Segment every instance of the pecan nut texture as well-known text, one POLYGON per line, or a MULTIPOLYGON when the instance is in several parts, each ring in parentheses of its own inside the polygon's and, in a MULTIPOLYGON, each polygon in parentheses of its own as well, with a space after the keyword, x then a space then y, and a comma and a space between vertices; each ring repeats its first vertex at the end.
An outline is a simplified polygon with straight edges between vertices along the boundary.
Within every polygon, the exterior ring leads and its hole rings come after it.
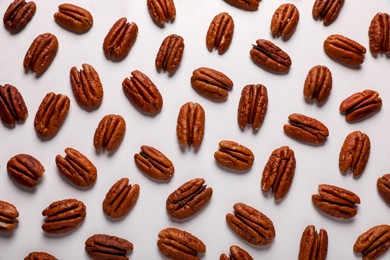
POLYGON ((352 192, 343 188, 332 185, 326 184, 320 184, 318 187, 320 193, 312 195, 312 201, 315 206, 322 212, 335 218, 342 219, 350 219, 354 217, 357 213, 357 204, 360 204, 360 200, 359 196, 352 192))
POLYGON ((333 80, 332 78, 332 74, 328 67, 321 65, 316 65, 310 69, 305 80, 303 92, 305 100, 310 103, 315 102, 319 104, 323 104, 328 98, 330 94, 332 87, 333 80))
POLYGON ((268 96, 267 89, 264 85, 260 84, 251 84, 245 86, 242 90, 240 99, 238 107, 238 124, 241 130, 244 130, 247 125, 251 125, 251 126, 254 131, 258 131, 262 125, 264 121, 268 108, 268 96))
POLYGON ((390 226, 386 224, 377 225, 372 227, 360 235, 356 240, 353 247, 353 251, 357 254, 361 254, 363 259, 367 260, 372 259, 377 259, 389 249, 390 245, 390 226))
POLYGON ((128 254, 134 249, 133 244, 129 241, 123 238, 118 237, 105 234, 95 234, 88 238, 85 242, 85 249, 88 255, 93 259, 101 259, 124 260, 129 260, 128 254))
POLYGON ((386 203, 390 205, 390 174, 384 174, 384 175, 378 178, 376 183, 379 194, 386 203))
POLYGON ((67 3, 65 3, 58 6, 59 11, 54 14, 54 19, 58 25, 67 30, 76 33, 80 34, 85 33, 90 30, 93 24, 93 17, 89 11, 79 6, 67 3))
POLYGON ((232 245, 229 249, 230 251, 230 255, 228 256, 225 254, 221 254, 220 259, 221 260, 243 260, 253 260, 252 256, 246 251, 240 247, 236 245, 232 245))
POLYGON ((22 95, 19 91, 15 86, 9 84, 5 84, 4 86, 0 85, 0 118, 3 124, 10 128, 15 127, 16 123, 24 123, 28 116, 28 110, 22 95))
POLYGON ((223 12, 216 15, 211 22, 208 29, 206 36, 206 43, 207 49, 211 52, 214 48, 218 50, 218 54, 222 55, 227 51, 231 44, 233 38, 234 30, 234 21, 231 15, 226 12, 223 12))
POLYGON ((150 15, 155 24, 156 24, 161 27, 163 27, 166 23, 171 22, 171 24, 174 20, 176 16, 176 9, 173 0, 147 0, 147 5, 149 12, 150 15))
POLYGON ((169 181, 173 177, 174 173, 174 166, 172 162, 161 152, 155 148, 150 146, 144 145, 140 147, 141 151, 134 155, 134 159, 135 163, 140 171, 141 171, 149 177, 157 181, 169 181))
POLYGON ((191 102, 187 102, 181 107, 178 115, 177 122, 176 132, 178 141, 181 147, 183 148, 192 146, 193 148, 198 149, 202 142, 204 134, 205 128, 205 112, 203 108, 200 104, 191 102))
POLYGON ((57 94, 50 92, 45 96, 40 105, 36 113, 34 121, 34 126, 37 133, 40 138, 45 140, 54 137, 58 132, 67 116, 70 105, 70 99, 66 95, 62 94, 57 94))
POLYGON ((93 163, 84 155, 77 150, 69 147, 65 149, 66 156, 64 157, 58 155, 54 158, 58 169, 62 176, 66 178, 70 182, 78 187, 89 187, 93 185, 96 181, 97 177, 97 170, 93 163))
POLYGON ((95 131, 93 143, 96 150, 105 150, 109 152, 113 152, 116 151, 122 142, 126 131, 126 123, 122 116, 113 114, 110 114, 103 117, 95 131))
POLYGON ((317 232, 313 225, 308 225, 303 232, 301 238, 300 242, 300 246, 298 258, 300 260, 325 260, 327 255, 328 247, 328 237, 326 229, 321 229, 317 232))
POLYGON ((3 21, 5 28, 12 33, 17 33, 24 29, 25 27, 33 17, 36 11, 36 5, 34 1, 27 2, 24 0, 14 0, 8 7, 4 14, 3 21))
POLYGON ((260 0, 226 0, 224 1, 231 5, 235 7, 239 8, 246 11, 254 11, 258 10, 260 0))
POLYGON ((12 204, 5 201, 0 200, 0 232, 10 232, 14 230, 18 225, 19 222, 17 218, 19 217, 19 213, 16 207, 12 204))
POLYGON ((129 53, 136 40, 138 33, 138 28, 137 24, 133 22, 131 23, 127 21, 127 18, 123 17, 116 21, 109 31, 104 40, 103 45, 103 50, 105 55, 107 59, 114 61, 120 61, 124 59, 129 53))
POLYGON ((58 259, 54 256, 46 252, 42 252, 34 251, 35 252, 31 252, 23 259, 26 260, 56 260, 58 259))
POLYGON ((364 56, 366 52, 366 48, 359 43, 351 39, 339 34, 335 34, 328 36, 325 40, 323 45, 325 53, 331 58, 336 61, 344 65, 352 67, 357 67, 364 62, 364 56))
POLYGON ((282 146, 282 147, 275 149, 270 156, 264 168, 262 175, 261 184, 261 188, 264 192, 268 192, 271 190, 274 194, 274 199, 278 200, 284 197, 288 192, 292 183, 294 176, 295 172, 296 162, 295 156, 293 150, 287 146, 282 146))
POLYGON ((381 53, 387 54, 390 53, 390 18, 389 14, 385 13, 377 13, 371 21, 368 32, 369 36, 369 44, 370 50, 373 55, 377 55, 381 53))
POLYGON ((272 17, 270 29, 273 37, 280 37, 285 41, 289 39, 295 31, 299 21, 299 11, 295 5, 290 3, 286 3, 288 4, 283 4, 276 9, 272 17))
POLYGON ((199 94, 213 101, 220 102, 227 100, 228 96, 228 91, 232 90, 233 86, 233 83, 230 78, 223 73, 219 71, 209 68, 203 67, 194 70, 191 79, 191 84, 194 90, 199 94))
POLYGON ((274 226, 272 220, 264 214, 256 209, 246 204, 242 203, 237 203, 233 206, 234 214, 228 213, 226 216, 226 220, 228 225, 234 233, 235 233, 242 239, 248 243, 257 246, 263 246, 271 244, 274 239, 276 234, 274 226))
POLYGON ((89 110, 87 111, 97 109, 101 105, 103 98, 104 93, 102 84, 98 73, 91 65, 87 64, 82 64, 82 69, 78 70, 76 67, 72 67, 70 71, 70 81, 73 93, 78 104, 84 109, 89 110))
POLYGON ((365 168, 369 158, 371 145, 368 135, 359 131, 354 131, 347 135, 341 148, 339 155, 339 168, 342 173, 345 174, 350 170, 352 171, 354 177, 359 177, 363 172, 365 168))
POLYGON ((23 66, 26 72, 30 71, 34 72, 38 76, 42 75, 46 71, 53 61, 57 53, 59 46, 59 44, 56 36, 50 33, 45 33, 36 37, 30 46, 25 55, 23 63, 23 66))
POLYGON ((341 10, 344 3, 344 0, 315 0, 312 10, 312 15, 315 20, 322 20, 323 24, 327 26, 333 23, 337 18, 341 10))
POLYGON ((267 71, 277 74, 283 74, 288 72, 292 64, 291 59, 287 53, 270 41, 263 39, 258 39, 250 51, 250 55, 254 63, 258 65, 267 71))
POLYGON ((82 223, 85 218, 86 214, 86 207, 83 202, 76 199, 65 199, 63 200, 55 201, 42 211, 42 215, 45 217, 44 222, 42 225, 42 230, 49 234, 58 234, 67 233, 75 229, 82 223))
POLYGON ((195 215, 203 209, 207 204, 211 198, 213 191, 211 187, 207 187, 203 178, 196 178, 186 182, 169 195, 166 201, 166 209, 171 218, 178 219, 187 219, 195 215))
POLYGON ((178 68, 181 62, 185 47, 184 43, 184 39, 180 36, 175 34, 171 34, 165 38, 161 44, 155 59, 155 65, 158 72, 162 71, 167 72, 172 76, 178 68))
POLYGON ((16 183, 26 188, 35 188, 42 177, 43 177, 45 170, 44 166, 40 162, 39 160, 28 154, 17 154, 10 159, 7 163, 7 169, 8 173, 16 183))
POLYGON ((323 144, 326 140, 329 135, 329 131, 327 127, 322 123, 316 119, 301 114, 295 113, 288 116, 289 124, 285 124, 283 128, 286 135, 298 141, 305 143, 319 145, 323 144))
POLYGON ((131 78, 125 78, 122 83, 122 88, 126 96, 129 100, 136 108, 145 113, 153 116, 157 114, 161 111, 163 104, 163 99, 158 89, 155 84, 151 81, 149 77, 140 71, 136 70, 131 72, 131 78))
POLYGON ((224 167, 231 170, 241 171, 245 171, 249 170, 252 166, 255 158, 253 152, 248 148, 244 146, 233 141, 227 140, 223 140, 219 142, 219 150, 214 153, 214 157, 217 162, 224 167))
POLYGON ((160 251, 163 255, 169 259, 178 259, 199 260, 206 251, 206 245, 198 238, 190 233, 186 231, 171 227, 169 227, 164 229, 159 232, 158 237, 157 245, 160 251))
POLYGON ((345 115, 345 120, 348 122, 354 122, 362 120, 367 118, 371 116, 380 111, 382 104, 382 100, 379 96, 379 93, 373 90, 368 89, 361 92, 358 92, 353 94, 341 102, 339 109, 340 112, 345 115))

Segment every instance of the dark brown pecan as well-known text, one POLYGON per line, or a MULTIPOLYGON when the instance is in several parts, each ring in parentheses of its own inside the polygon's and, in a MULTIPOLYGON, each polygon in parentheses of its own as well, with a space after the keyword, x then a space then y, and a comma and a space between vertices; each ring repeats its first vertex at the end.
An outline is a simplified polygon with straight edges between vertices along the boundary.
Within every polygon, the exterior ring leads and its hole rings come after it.
POLYGON ((172 218, 177 219, 185 219, 189 218, 193 216, 203 209, 211 198, 213 191, 211 187, 206 187, 204 178, 196 178, 186 182, 169 195, 166 201, 166 209, 168 213, 172 218))
POLYGON ((273 15, 270 28, 272 33, 273 37, 281 37, 285 41, 289 39, 295 31, 299 21, 299 12, 295 5, 290 3, 280 5, 276 10, 273 15))
POLYGON ((337 18, 340 12, 344 2, 344 0, 315 0, 312 10, 312 14, 314 19, 317 20, 322 20, 325 26, 329 25, 334 22, 337 18))
POLYGON ((14 230, 17 226, 19 222, 17 219, 19 217, 19 213, 15 206, 13 204, 0 200, 0 232, 10 232, 14 230))
POLYGON ((173 177, 174 171, 174 166, 172 162, 161 152, 155 148, 149 146, 143 145, 141 148, 141 152, 134 155, 134 160, 138 168, 144 173, 151 178, 155 180, 162 181, 169 181, 173 177))
POLYGON ((254 155, 250 149, 244 146, 233 141, 227 140, 223 140, 219 142, 219 150, 214 153, 214 157, 217 162, 221 165, 231 170, 244 171, 248 170, 252 167, 254 159, 254 155))
POLYGON ((242 89, 238 109, 238 124, 242 131, 247 125, 251 125, 253 130, 257 131, 262 125, 266 115, 268 107, 268 98, 267 89, 264 85, 258 84, 250 84, 252 85, 247 85, 242 89))
POLYGON ((372 259, 376 259, 383 254, 389 249, 390 245, 390 226, 386 224, 383 224, 372 227, 360 235, 355 242, 353 249, 355 253, 362 255, 362 259, 367 260, 372 259))
POLYGON ((131 78, 125 78, 122 83, 122 88, 126 96, 135 107, 143 112, 151 115, 155 115, 161 111, 163 104, 163 99, 158 89, 155 84, 151 81, 149 77, 140 71, 136 70, 131 72, 131 78))
POLYGON ((376 113, 381 109, 382 105, 382 100, 379 96, 379 93, 373 90, 363 90, 365 91, 355 93, 350 96, 341 102, 339 109, 341 113, 345 114, 345 120, 348 122, 353 122, 362 120, 376 113))
POLYGON ((196 149, 201 145, 203 139, 205 126, 205 112, 203 108, 200 104, 191 102, 187 102, 182 106, 178 115, 176 132, 178 141, 181 147, 189 147, 191 146, 196 149))
POLYGON ((270 72, 279 74, 288 72, 292 64, 292 62, 288 54, 271 42, 267 40, 263 39, 258 39, 250 51, 250 55, 253 61, 258 65, 264 69, 270 72))
POLYGON ((23 65, 26 72, 30 71, 34 72, 38 76, 42 75, 47 69, 51 64, 55 57, 57 53, 59 44, 56 36, 50 33, 45 33, 36 37, 30 46, 24 58, 23 65))
POLYGON ((165 23, 169 22, 173 22, 176 16, 176 9, 173 0, 147 0, 147 4, 150 15, 153 21, 159 26, 164 26, 165 23))
POLYGON ((126 130, 126 123, 122 116, 118 115, 110 114, 103 117, 95 131, 94 138, 94 146, 97 151, 101 149, 106 150, 109 152, 113 152, 119 147, 123 140, 126 130))
POLYGON ((222 55, 227 51, 231 44, 234 32, 234 21, 232 17, 226 12, 222 12, 214 17, 212 21, 209 26, 206 36, 206 46, 210 52, 215 48, 217 49, 219 54, 222 55))
POLYGON ((298 259, 301 260, 325 260, 327 255, 328 247, 328 237, 326 229, 321 229, 318 233, 313 225, 308 225, 303 232, 301 238, 300 243, 300 247, 298 259))
POLYGON ((365 47, 353 40, 342 35, 336 34, 328 36, 323 45, 326 54, 331 58, 336 61, 341 63, 341 64, 349 66, 354 67, 361 65, 364 61, 364 55, 366 51, 365 47))
POLYGON ((83 221, 86 215, 86 207, 83 202, 76 199, 65 199, 63 200, 55 201, 42 211, 42 215, 45 217, 44 222, 42 225, 42 230, 50 234, 57 234, 66 233, 71 231, 77 228, 83 221))
POLYGON ((58 259, 54 256, 46 252, 40 252, 36 251, 28 254, 24 259, 25 260, 56 260, 58 259))
POLYGON ((345 139, 340 151, 339 156, 339 166, 340 170, 344 175, 349 170, 353 171, 353 176, 357 177, 362 174, 366 166, 367 162, 369 158, 371 145, 369 137, 366 134, 359 131, 354 131, 349 134, 345 139))
POLYGON ((12 85, 6 84, 3 86, 0 85, 0 118, 4 125, 8 127, 13 128, 17 122, 24 123, 28 116, 28 110, 23 98, 23 97, 17 88, 12 85))
POLYGON ((36 11, 36 5, 33 1, 27 2, 24 0, 14 0, 8 7, 4 15, 3 20, 4 25, 6 29, 12 33, 16 33, 24 29, 27 24, 32 18, 36 11))
POLYGON ((375 15, 371 21, 368 32, 369 36, 369 46, 372 54, 376 55, 380 53, 390 53, 390 18, 389 14, 385 13, 380 13, 380 12, 375 15))
POLYGON ((112 26, 105 38, 103 44, 103 50, 105 55, 107 59, 114 61, 121 61, 127 56, 136 40, 138 32, 138 28, 137 24, 133 22, 131 23, 127 22, 127 18, 122 17, 112 26))
POLYGON ((164 39, 160 47, 155 60, 155 65, 158 71, 166 71, 172 75, 176 71, 179 66, 181 62, 184 50, 185 45, 184 44, 184 39, 180 36, 175 34, 171 34, 164 39))
POLYGON ((194 70, 191 79, 191 84, 195 91, 201 95, 213 101, 220 102, 225 101, 228 97, 228 93, 233 87, 233 82, 226 75, 219 71, 209 68, 203 67, 194 70))
POLYGON ((390 174, 384 174, 383 176, 378 178, 377 181, 377 189, 380 195, 386 203, 390 205, 390 174))
POLYGON ((91 65, 87 64, 82 64, 82 68, 78 71, 76 67, 72 67, 70 71, 70 81, 73 93, 78 104, 83 108, 87 110, 91 110, 96 109, 101 105, 103 97, 103 87, 101 81, 97 72, 91 65))
POLYGON ((321 211, 326 214, 336 218, 345 219, 349 219, 353 217, 357 214, 357 205, 355 204, 360 204, 360 198, 354 193, 350 191, 343 188, 332 185, 324 184, 318 185, 319 194, 312 194, 312 200, 313 204, 321 211))
POLYGON ((255 11, 258 9, 260 0, 226 0, 224 1, 231 5, 246 11, 255 11))
POLYGON ((320 65, 316 65, 310 69, 305 80, 304 84, 304 88, 303 92, 305 100, 308 102, 312 102, 316 101, 317 103, 322 104, 326 101, 330 94, 332 87, 332 75, 330 70, 326 66, 320 65))
POLYGON ((129 258, 127 255, 130 253, 128 252, 133 250, 133 244, 127 240, 119 237, 103 234, 95 234, 87 239, 85 242, 85 249, 87 253, 92 259, 101 260, 105 259, 118 260, 128 260, 129 258))
POLYGON ((17 154, 10 159, 7 163, 7 170, 10 176, 12 176, 13 180, 20 185, 27 188, 35 188, 39 181, 41 177, 43 177, 45 170, 44 166, 35 158, 33 156, 26 154, 17 154))
POLYGON ((54 14, 54 18, 57 23, 63 28, 72 32, 81 34, 89 31, 93 24, 93 18, 90 12, 82 7, 67 3, 65 3, 58 6, 59 11, 54 14))
POLYGON ((56 135, 65 119, 67 115, 70 105, 70 99, 66 95, 62 94, 57 94, 50 92, 45 96, 40 105, 36 113, 34 121, 34 126, 37 133, 39 137, 43 139, 47 139, 51 138, 56 135))
POLYGON ((232 245, 231 247, 230 245, 230 256, 228 256, 225 254, 221 254, 220 259, 221 260, 253 260, 252 256, 246 251, 240 247, 236 245, 232 245))
POLYGON ((195 260, 199 260, 201 255, 203 255, 206 251, 206 246, 201 240, 190 233, 173 227, 170 227, 159 231, 157 245, 161 253, 169 259, 178 259, 195 260))

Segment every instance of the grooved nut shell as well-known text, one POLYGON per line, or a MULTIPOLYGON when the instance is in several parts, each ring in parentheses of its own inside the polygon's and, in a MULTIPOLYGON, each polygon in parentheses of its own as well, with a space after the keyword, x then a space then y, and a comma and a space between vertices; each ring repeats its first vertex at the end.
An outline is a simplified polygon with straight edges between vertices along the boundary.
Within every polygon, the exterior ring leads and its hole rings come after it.
POLYGON ((378 12, 372 19, 369 28, 368 32, 369 36, 369 44, 370 50, 372 54, 376 55, 380 53, 384 53, 386 54, 390 53, 390 15, 386 13, 382 13, 378 12))
POLYGON ((332 87, 332 83, 333 83, 331 71, 325 66, 321 65, 316 65, 310 69, 305 80, 304 84, 304 88, 303 92, 305 100, 308 102, 316 102, 319 104, 323 104, 328 98, 330 94, 332 87))
POLYGON ((220 259, 221 260, 253 260, 252 256, 246 251, 240 247, 236 245, 232 245, 229 249, 230 249, 230 256, 228 256, 225 254, 221 254, 220 259))
POLYGON ((36 252, 31 252, 23 259, 26 260, 56 260, 58 259, 54 256, 46 252, 42 252, 34 251, 36 252))
POLYGON ((172 76, 178 68, 181 62, 185 47, 184 40, 180 35, 172 34, 165 38, 161 44, 155 59, 155 65, 158 72, 162 71, 166 71, 172 76))
POLYGON ((0 118, 3 124, 10 128, 15 127, 16 123, 24 123, 28 116, 28 110, 23 98, 23 97, 17 88, 10 84, 6 84, 3 86, 0 85, 0 118))
POLYGON ((0 200, 0 232, 10 232, 14 230, 17 226, 19 222, 17 219, 19 217, 19 213, 15 206, 12 204, 8 202, 0 200))
POLYGON ((134 248, 132 243, 127 240, 123 238, 118 237, 105 234, 95 234, 87 239, 85 242, 85 249, 88 255, 93 259, 100 259, 125 260, 129 259, 128 255, 134 248))
POLYGON ((354 67, 361 65, 364 61, 364 55, 366 52, 366 48, 357 42, 353 40, 342 35, 334 34, 327 37, 324 42, 323 46, 326 54, 331 58, 336 61, 342 64, 347 66, 354 67))
POLYGON ((226 0, 224 1, 231 5, 246 11, 255 11, 258 9, 260 0, 226 0))
POLYGON ((113 152, 119 147, 123 140, 126 130, 126 123, 122 116, 118 115, 110 114, 103 117, 95 131, 94 138, 93 143, 94 141, 94 146, 96 150, 101 150, 101 149, 105 150, 109 152, 113 152))
POLYGON ((59 11, 54 14, 54 19, 56 23, 65 29, 72 32, 81 34, 89 31, 93 24, 93 18, 90 12, 82 7, 67 3, 58 5, 59 11))
POLYGON ((221 165, 229 169, 239 171, 244 171, 248 170, 252 167, 254 159, 254 155, 250 149, 244 146, 233 141, 227 140, 223 140, 219 142, 219 150, 214 153, 214 157, 217 162, 221 165))
POLYGON ((41 177, 43 177, 45 170, 44 166, 35 158, 33 156, 26 154, 17 154, 10 159, 7 163, 7 170, 9 174, 13 179, 17 183, 22 186, 28 188, 35 188, 39 181, 41 177))
POLYGON ((312 10, 312 15, 315 20, 322 20, 324 25, 327 26, 333 23, 337 18, 340 12, 344 2, 344 0, 315 0, 312 10))
POLYGON ((176 132, 178 141, 181 147, 188 147, 192 146, 193 148, 198 149, 202 142, 204 134, 205 128, 205 112, 203 108, 200 104, 191 102, 187 102, 181 107, 178 115, 177 122, 176 132))
POLYGON ((374 226, 369 229, 363 233, 357 238, 353 247, 353 251, 362 255, 362 259, 367 260, 372 259, 376 259, 383 254, 389 249, 390 245, 390 226, 386 224, 382 224, 380 225, 374 226))
POLYGON ((313 225, 308 225, 303 232, 301 237, 300 244, 300 248, 299 253, 298 260, 309 260, 313 259, 320 260, 325 260, 327 255, 328 247, 328 237, 326 229, 321 229, 318 233, 313 225))
POLYGON ((164 26, 165 23, 169 22, 173 22, 176 16, 176 9, 173 0, 147 0, 147 4, 149 12, 150 15, 153 21, 159 26, 164 26))
POLYGON ((386 203, 390 205, 390 174, 384 174, 384 175, 378 178, 376 183, 379 194, 386 203))
POLYGON ((25 27, 34 16, 36 11, 36 5, 33 1, 27 2, 24 0, 14 0, 8 7, 4 14, 3 21, 5 28, 12 33, 17 33, 24 29, 25 27))
POLYGON ((272 17, 270 29, 273 37, 281 37, 285 41, 289 39, 295 31, 299 21, 299 12, 295 5, 290 3, 286 3, 288 4, 283 4, 276 9, 272 17))
POLYGON ((211 52, 214 48, 218 50, 218 54, 222 55, 227 51, 231 44, 234 32, 234 21, 232 17, 227 12, 223 12, 216 15, 211 22, 208 29, 206 36, 206 43, 207 49, 211 52))

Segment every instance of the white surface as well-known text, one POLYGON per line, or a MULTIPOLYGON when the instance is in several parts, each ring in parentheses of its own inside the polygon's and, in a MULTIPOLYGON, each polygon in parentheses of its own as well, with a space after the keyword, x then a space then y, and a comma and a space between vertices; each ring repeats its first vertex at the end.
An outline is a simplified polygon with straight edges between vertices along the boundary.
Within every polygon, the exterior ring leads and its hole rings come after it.
MULTIPOLYGON (((93 28, 86 34, 76 35, 61 28, 54 22, 53 16, 62 0, 36 0, 37 12, 25 29, 14 36, 0 26, 0 84, 12 84, 20 90, 28 107, 29 117, 25 123, 9 130, 0 123, 0 199, 13 203, 20 212, 19 225, 11 235, 0 234, 0 259, 21 259, 32 251, 46 251, 61 259, 88 259, 84 246, 85 239, 96 233, 104 233, 125 238, 135 244, 130 259, 162 259, 156 245, 158 231, 170 226, 188 231, 200 238, 208 247, 203 259, 218 259, 221 253, 227 253, 230 245, 235 244, 245 249, 256 259, 297 259, 300 237, 305 227, 310 224, 328 230, 329 242, 328 259, 358 259, 352 248, 356 239, 362 232, 375 225, 389 222, 389 208, 380 197, 376 189, 376 179, 389 171, 390 148, 390 112, 388 104, 390 97, 390 60, 384 56, 373 58, 368 47, 368 27, 373 16, 378 12, 389 11, 390 2, 382 0, 370 1, 360 0, 346 1, 338 19, 328 27, 313 19, 311 13, 313 1, 292 1, 300 10, 300 18, 296 32, 288 42, 272 38, 269 27, 273 11, 286 1, 276 0, 263 0, 257 12, 247 12, 233 7, 220 0, 175 1, 177 16, 173 23, 160 28, 153 23, 147 10, 146 1, 119 0, 115 1, 70 1, 87 9, 94 15, 93 28), (276 238, 268 248, 255 248, 239 239, 227 226, 225 218, 236 202, 244 202, 258 209, 272 219, 276 229, 276 238), (261 172, 272 150, 286 144, 295 151, 297 166, 291 189, 283 201, 275 203, 272 196, 263 194, 260 188, 261 172), (196 177, 203 177, 214 192, 208 206, 194 218, 183 222, 177 222, 170 219, 165 210, 165 200, 170 193, 185 182, 196 177), (73 197, 82 200, 87 206, 87 217, 78 229, 68 235, 57 237, 47 236, 41 229, 43 218, 40 212, 53 201, 73 197), (337 221, 318 212, 311 202, 311 195, 317 192, 317 185, 323 183, 332 184, 349 189, 359 195, 361 200, 356 217, 349 221, 337 221), (121 83, 136 68, 149 76, 162 93, 164 104, 161 113, 154 117, 144 116, 133 107, 122 92, 121 83), (33 125, 34 116, 44 95, 50 91, 67 94, 71 100, 69 114, 58 134, 50 141, 42 141, 36 136, 33 125), (257 134, 250 130, 240 131, 237 122, 237 109, 241 90, 246 84, 263 83, 268 89, 269 107, 265 122, 257 134), (57 171, 54 159, 57 154, 64 155, 65 147, 73 147, 91 159, 98 169, 98 181, 90 190, 79 190, 64 181, 57 171), (97 111, 87 112, 78 106, 70 88, 69 71, 72 66, 80 68, 82 63, 89 63, 98 71, 104 87, 103 103, 97 111), (200 102, 206 113, 206 126, 204 140, 198 152, 181 150, 176 139, 176 119, 180 106, 188 101, 200 102), (370 136, 372 147, 369 162, 361 178, 355 179, 349 174, 343 177, 338 168, 338 154, 346 134, 359 129, 370 136), (113 183, 123 177, 129 177, 131 183, 138 183, 141 187, 139 199, 131 213, 122 221, 112 222, 104 216, 101 205, 106 193, 113 183), (102 49, 103 39, 115 21, 124 16, 138 24, 139 32, 136 42, 127 58, 118 64, 105 59, 102 49), (200 96, 191 88, 190 79, 193 69, 204 66, 219 70, 233 79, 234 87, 225 103, 214 103, 200 96), (289 113, 302 113, 318 119, 328 126, 331 135, 323 146, 315 147, 296 142, 282 132, 289 113), (50 31, 59 39, 59 52, 49 68, 39 79, 30 73, 25 74, 22 64, 24 56, 35 36, 50 31), (145 177, 135 166, 133 156, 143 144, 156 147, 174 162, 175 174, 170 183, 156 183, 145 177), (343 34, 367 47, 366 59, 360 69, 347 68, 329 59, 323 51, 323 40, 333 33, 343 34), (42 181, 32 193, 19 189, 10 179, 6 170, 6 162, 17 153, 28 153, 39 159, 46 169, 42 181), (383 100, 382 110, 373 117, 355 124, 347 124, 338 110, 340 102, 350 95, 365 89, 377 90, 383 100), (293 62, 290 72, 285 75, 274 75, 263 70, 251 62, 249 54, 252 44, 259 38, 269 39, 288 53, 293 62), (126 120, 127 130, 123 143, 114 155, 96 154, 93 145, 93 135, 98 123, 103 116, 110 113, 121 114, 126 120), (249 147, 255 153, 255 161, 251 171, 242 174, 225 171, 216 164, 213 155, 221 139, 230 139, 249 147), (333 89, 327 102, 322 107, 304 102, 303 83, 309 69, 318 64, 328 65, 333 75, 333 89), (230 12, 235 22, 234 38, 229 50, 221 56, 206 49, 205 36, 209 25, 214 16, 223 11, 230 12), (172 32, 181 35, 185 42, 185 52, 180 67, 172 77, 156 71, 154 64, 155 57, 162 40, 172 32)), ((0 14, 4 13, 10 1, 0 1, 0 14)))

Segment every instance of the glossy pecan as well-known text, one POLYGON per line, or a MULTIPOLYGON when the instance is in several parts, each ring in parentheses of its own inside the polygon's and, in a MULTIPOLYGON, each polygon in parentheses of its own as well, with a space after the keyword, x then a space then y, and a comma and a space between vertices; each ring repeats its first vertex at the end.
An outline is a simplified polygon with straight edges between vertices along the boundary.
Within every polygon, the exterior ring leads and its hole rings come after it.
POLYGON ((85 242, 85 249, 88 255, 93 259, 102 259, 123 260, 127 260, 129 259, 128 255, 134 248, 132 243, 127 240, 123 238, 118 237, 105 234, 95 234, 87 239, 85 242))
POLYGON ((41 177, 43 177, 45 170, 44 166, 35 158, 33 156, 26 154, 17 154, 10 159, 7 163, 7 170, 9 174, 13 179, 17 183, 22 186, 28 188, 35 188, 39 181, 41 177))
POLYGON ((22 95, 17 88, 9 84, 5 84, 4 86, 0 85, 0 118, 4 125, 11 128, 15 127, 16 123, 24 123, 28 116, 28 110, 22 95))
POLYGON ((184 50, 185 45, 184 44, 184 39, 180 36, 175 34, 171 34, 164 39, 160 47, 155 60, 155 65, 158 71, 165 71, 172 75, 176 71, 179 66, 181 62, 184 50))
POLYGON ((385 13, 380 13, 380 12, 375 15, 371 21, 368 32, 369 36, 369 46, 372 54, 376 55, 380 53, 386 53, 384 54, 390 53, 390 18, 389 14, 385 13))
POLYGON ((244 171, 248 170, 252 167, 254 159, 254 155, 250 149, 244 146, 233 141, 227 140, 223 140, 219 142, 219 150, 214 153, 214 157, 217 162, 228 169, 240 171, 244 171))
POLYGON ((200 104, 191 102, 186 102, 181 108, 178 115, 176 132, 178 141, 181 147, 189 147, 191 146, 196 149, 200 147, 203 139, 205 126, 205 112, 203 108, 200 104))
POLYGON ((264 69, 270 72, 279 74, 288 72, 292 64, 292 62, 288 54, 281 49, 270 41, 263 39, 258 39, 250 51, 250 55, 253 61, 258 65, 264 69))
POLYGON ((93 17, 89 11, 79 6, 67 3, 65 3, 58 6, 59 11, 54 14, 54 19, 58 25, 59 25, 63 28, 72 32, 81 34, 89 31, 93 24, 93 17))
POLYGON ((372 259, 376 259, 383 254, 389 249, 390 245, 390 226, 386 224, 377 225, 372 227, 363 233, 356 239, 353 249, 356 254, 361 254, 363 259, 367 260, 372 259))
POLYGON ((35 14, 36 10, 36 5, 34 1, 27 2, 24 0, 14 0, 8 7, 4 14, 3 21, 5 28, 12 33, 17 33, 24 29, 25 27, 35 14))
POLYGON ((23 259, 26 260, 56 260, 58 259, 54 256, 46 252, 42 252, 34 251, 35 252, 31 252, 23 259))
POLYGON ((155 84, 151 81, 149 77, 140 71, 136 70, 131 72, 131 78, 125 78, 122 83, 122 88, 126 96, 135 107, 143 112, 151 115, 155 115, 161 111, 163 104, 163 99, 158 89, 155 84))
POLYGON ((153 21, 159 26, 164 26, 165 23, 169 22, 173 22, 176 16, 176 9, 173 0, 147 0, 147 4, 150 15, 153 21))
POLYGON ((322 20, 324 25, 327 26, 334 22, 337 18, 340 12, 344 2, 344 0, 315 0, 312 10, 312 15, 315 20, 322 20))
POLYGON ((332 75, 330 70, 326 66, 320 65, 316 65, 310 69, 305 80, 304 84, 304 88, 303 92, 305 100, 310 103, 315 101, 320 104, 322 104, 326 101, 330 94, 332 87, 332 75))
POLYGON ((113 114, 110 114, 103 117, 95 131, 94 138, 94 146, 96 150, 106 150, 109 152, 113 152, 119 147, 123 140, 126 130, 126 123, 122 116, 113 114))
POLYGON ((17 226, 19 222, 17 218, 19 217, 19 213, 15 206, 12 204, 5 201, 0 200, 0 232, 10 232, 14 230, 17 226))
POLYGON ((221 260, 253 260, 252 256, 246 251, 240 247, 236 245, 232 245, 229 249, 230 251, 230 256, 228 256, 225 254, 221 254, 220 259, 221 260))
POLYGON ((231 5, 246 11, 255 11, 258 9, 260 0, 226 0, 224 1, 231 5))
POLYGON ((206 36, 206 43, 207 49, 211 52, 214 48, 218 50, 218 54, 222 55, 227 51, 231 44, 234 32, 234 21, 232 17, 226 12, 222 12, 215 16, 211 22, 208 29, 206 36))
POLYGON ((123 17, 116 21, 109 31, 104 40, 103 45, 103 50, 105 55, 107 59, 114 61, 120 61, 124 59, 129 53, 132 47, 136 40, 138 32, 138 28, 137 24, 133 22, 131 23, 127 22, 127 18, 123 17))
POLYGON ((324 42, 323 46, 326 54, 331 58, 336 61, 341 63, 341 64, 349 66, 354 67, 361 65, 364 61, 364 55, 366 51, 365 47, 353 40, 342 35, 334 34, 327 37, 324 42))
POLYGON ((384 175, 378 178, 377 181, 377 189, 380 195, 386 203, 390 205, 390 174, 384 174, 384 175))
POLYGON ((325 260, 327 255, 328 247, 328 237, 326 229, 320 229, 318 233, 313 225, 308 225, 303 232, 301 237, 300 244, 299 254, 298 259, 301 260, 325 260))
POLYGON ((272 17, 270 29, 273 37, 282 37, 283 40, 288 40, 292 35, 295 31, 299 21, 299 12, 297 8, 294 4, 290 3, 285 3, 287 4, 283 4, 276 9, 272 17))

